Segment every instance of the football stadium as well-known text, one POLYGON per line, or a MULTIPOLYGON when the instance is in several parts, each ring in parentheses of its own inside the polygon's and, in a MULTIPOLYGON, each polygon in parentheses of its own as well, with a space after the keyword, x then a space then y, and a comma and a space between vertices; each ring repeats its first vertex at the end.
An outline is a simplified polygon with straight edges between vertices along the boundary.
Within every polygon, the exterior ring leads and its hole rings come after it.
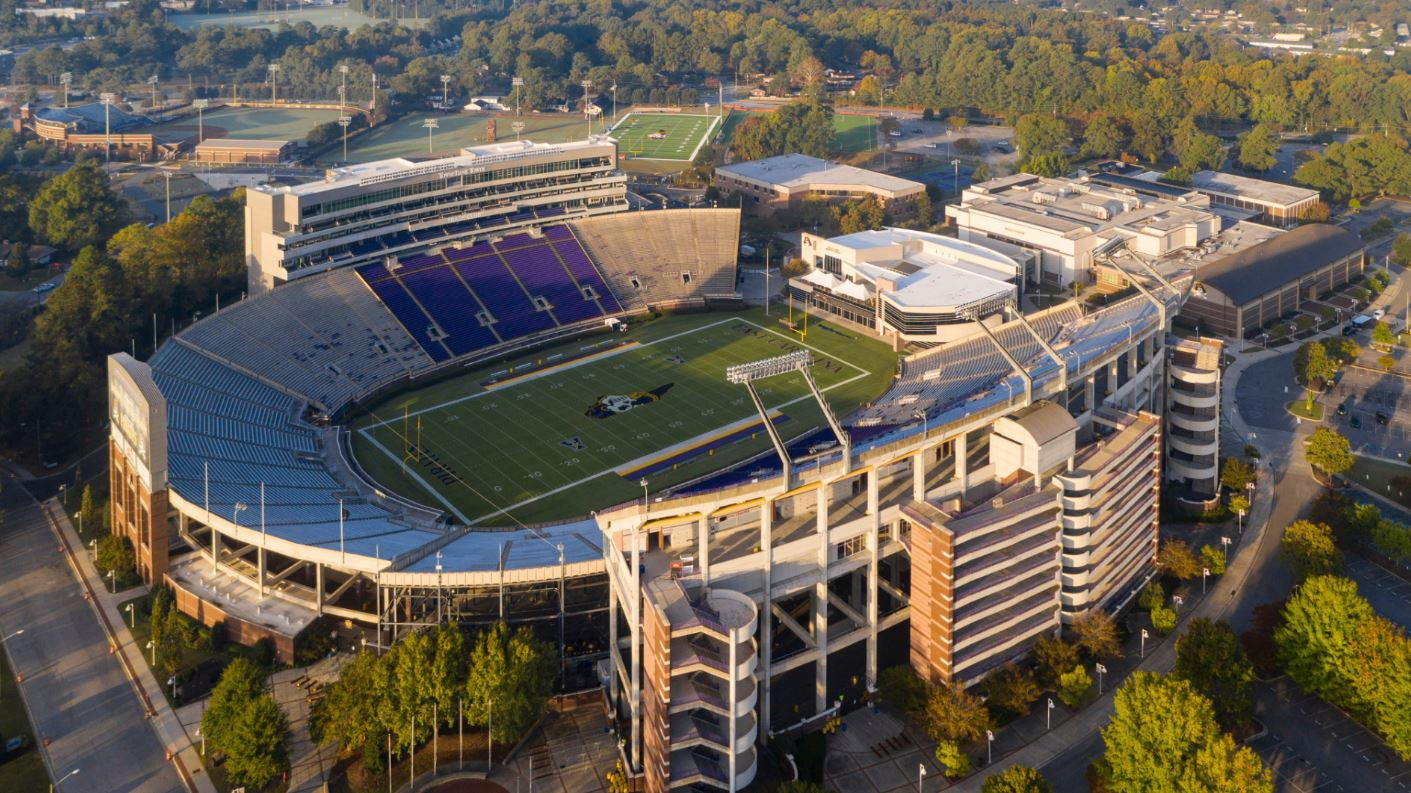
POLYGON ((663 160, 691 162, 721 120, 717 115, 642 112, 634 111, 627 114, 612 127, 610 134, 618 140, 622 153, 631 159, 663 160))
MULTIPOLYGON (((471 147, 448 161, 391 160, 331 171, 323 183, 250 192, 246 253, 258 291, 179 332, 144 362, 122 353, 108 359, 113 530, 132 539, 144 579, 170 587, 181 610, 245 643, 269 637, 286 661, 306 635, 336 633, 340 647, 377 651, 439 622, 525 624, 558 647, 563 690, 600 687, 630 767, 650 792, 682 787, 734 791, 752 782, 764 738, 862 704, 884 668, 908 663, 928 679, 973 683, 1090 609, 1123 609, 1154 570, 1163 432, 1155 412, 1168 398, 1168 322, 1191 291, 1191 273, 1130 263, 1132 295, 1097 308, 1077 301, 1021 312, 1022 263, 929 236, 845 239, 860 253, 842 264, 818 244, 817 277, 767 309, 746 305, 737 288, 738 209, 626 210, 609 137, 581 144, 471 147), (944 341, 911 342, 892 321, 918 322, 909 312, 943 311, 944 341)), ((1218 407, 1190 406, 1184 425, 1214 433, 1218 407)))

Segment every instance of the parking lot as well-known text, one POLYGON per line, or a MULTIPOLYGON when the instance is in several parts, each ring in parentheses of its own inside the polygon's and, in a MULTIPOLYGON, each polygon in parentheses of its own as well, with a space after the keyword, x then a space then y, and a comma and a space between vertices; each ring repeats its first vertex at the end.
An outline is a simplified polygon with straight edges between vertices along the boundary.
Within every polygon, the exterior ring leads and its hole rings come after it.
POLYGON ((1395 374, 1348 367, 1342 374, 1337 383, 1322 399, 1325 410, 1325 423, 1348 438, 1354 452, 1395 460, 1405 460, 1411 451, 1411 409, 1411 381, 1395 374))

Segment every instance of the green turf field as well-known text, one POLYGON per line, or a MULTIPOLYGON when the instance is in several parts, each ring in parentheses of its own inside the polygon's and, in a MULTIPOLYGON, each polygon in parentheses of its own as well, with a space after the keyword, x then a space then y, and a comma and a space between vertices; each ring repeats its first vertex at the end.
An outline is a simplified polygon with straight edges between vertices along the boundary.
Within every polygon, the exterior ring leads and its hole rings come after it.
MULTIPOLYGON (((241 138, 261 140, 289 140, 302 143, 313 128, 321 124, 337 120, 339 113, 335 110, 305 109, 290 107, 268 108, 237 108, 226 107, 204 113, 204 137, 208 139, 222 137, 241 138)), ((153 134, 159 142, 172 142, 196 137, 198 130, 198 118, 193 116, 141 129, 153 134)))
POLYGON ((835 114, 833 118, 834 137, 833 142, 834 149, 841 152, 854 153, 875 149, 875 120, 872 116, 835 114))
MULTIPOLYGON (((744 389, 724 380, 726 366, 780 355, 799 347, 798 337, 758 311, 670 316, 636 325, 629 333, 586 338, 553 350, 539 351, 391 399, 354 423, 354 450, 368 474, 394 490, 427 504, 445 507, 492 526, 511 522, 496 510, 508 509, 517 521, 532 522, 586 515, 589 510, 629 500, 641 490, 630 470, 664 453, 703 443, 757 415, 744 389), (600 340, 633 340, 637 345, 590 360, 564 363, 558 368, 487 391, 482 384, 491 374, 538 361, 548 365, 556 353, 571 355, 600 340), (586 414, 610 394, 634 397, 640 404, 603 418, 586 414), (404 433, 429 456, 409 463, 403 473, 404 433), (430 471, 432 454, 443 470, 430 471)), ((885 345, 823 322, 811 323, 804 343, 814 352, 814 378, 840 415, 883 391, 893 374, 896 358, 885 345)), ((799 436, 825 423, 801 375, 793 374, 762 382, 759 389, 766 405, 788 417, 777 425, 785 439, 799 436)), ((653 490, 689 481, 769 449, 768 435, 760 431, 650 474, 653 490)))
POLYGON ((627 114, 612 130, 612 134, 619 142, 619 151, 630 158, 681 161, 689 162, 718 122, 717 115, 705 115, 631 112, 627 114))

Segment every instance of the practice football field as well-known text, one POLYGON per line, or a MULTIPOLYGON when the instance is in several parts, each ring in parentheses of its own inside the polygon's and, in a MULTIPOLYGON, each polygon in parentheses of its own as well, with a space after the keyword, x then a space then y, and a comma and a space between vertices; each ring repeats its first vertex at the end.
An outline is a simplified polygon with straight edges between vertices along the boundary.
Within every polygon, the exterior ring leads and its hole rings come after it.
POLYGON ((703 115, 631 112, 612 128, 611 134, 619 141, 619 151, 630 158, 684 161, 691 161, 700 146, 717 124, 719 118, 714 115, 703 115))
MULTIPOLYGON (((591 336, 563 346, 514 357, 509 361, 393 398, 354 424, 354 450, 362 466, 384 485, 422 503, 447 509, 467 521, 509 526, 514 520, 531 522, 586 515, 590 510, 629 500, 641 492, 638 480, 645 475, 654 491, 700 477, 768 450, 771 445, 745 389, 725 381, 726 366, 777 356, 806 346, 814 355, 813 377, 839 416, 880 392, 891 378, 896 358, 884 345, 812 319, 805 340, 758 312, 676 315, 644 323, 625 334, 591 336)), ((825 425, 800 373, 764 380, 756 387, 786 441, 825 425)))

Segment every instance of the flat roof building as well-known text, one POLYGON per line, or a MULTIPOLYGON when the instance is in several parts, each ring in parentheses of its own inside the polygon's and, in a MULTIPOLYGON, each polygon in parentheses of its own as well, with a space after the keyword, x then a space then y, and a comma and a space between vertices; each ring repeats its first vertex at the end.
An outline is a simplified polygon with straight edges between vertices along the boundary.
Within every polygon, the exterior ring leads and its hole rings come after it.
POLYGON ((907 216, 913 211, 915 199, 925 193, 925 186, 918 182, 801 154, 788 154, 722 166, 716 169, 716 184, 721 193, 741 195, 746 211, 761 214, 783 208, 797 207, 804 198, 813 197, 831 201, 874 196, 893 216, 907 216))
POLYGON ((1264 327, 1326 292, 1339 288, 1363 272, 1365 244, 1358 236, 1338 227, 1325 224, 1310 224, 1295 228, 1266 241, 1217 260, 1196 270, 1196 284, 1181 313, 1186 322, 1197 324, 1202 332, 1237 338, 1252 338, 1264 327))
POLYGON ((335 267, 389 260, 470 238, 482 238, 554 222, 621 211, 626 208, 626 178, 616 167, 616 142, 605 136, 561 144, 514 141, 464 148, 459 155, 420 162, 398 158, 329 169, 322 180, 298 185, 259 185, 246 192, 246 253, 250 294, 259 294, 291 279, 335 267))
POLYGON ((1018 246, 1035 252, 1034 265, 1027 273, 1027 280, 1056 288, 1091 281, 1095 255, 1124 242, 1129 249, 1151 260, 1185 249, 1195 248, 1220 230, 1220 218, 1209 210, 1210 198, 1194 191, 1154 190, 1135 185, 1105 183, 1097 177, 1052 179, 1021 173, 969 186, 962 194, 960 204, 946 206, 947 217, 958 226, 960 239, 986 246, 1018 246))
POLYGON ((292 159, 296 148, 293 142, 285 140, 262 140, 227 138, 211 138, 203 141, 194 148, 195 161, 210 164, 277 164, 292 159))
POLYGON ((1023 265, 1003 253, 949 237, 896 227, 829 238, 803 233, 801 243, 802 258, 813 269, 790 282, 790 293, 801 302, 875 331, 876 335, 891 338, 898 347, 907 342, 940 343, 973 332, 973 321, 1002 314, 1019 296, 1023 265))

